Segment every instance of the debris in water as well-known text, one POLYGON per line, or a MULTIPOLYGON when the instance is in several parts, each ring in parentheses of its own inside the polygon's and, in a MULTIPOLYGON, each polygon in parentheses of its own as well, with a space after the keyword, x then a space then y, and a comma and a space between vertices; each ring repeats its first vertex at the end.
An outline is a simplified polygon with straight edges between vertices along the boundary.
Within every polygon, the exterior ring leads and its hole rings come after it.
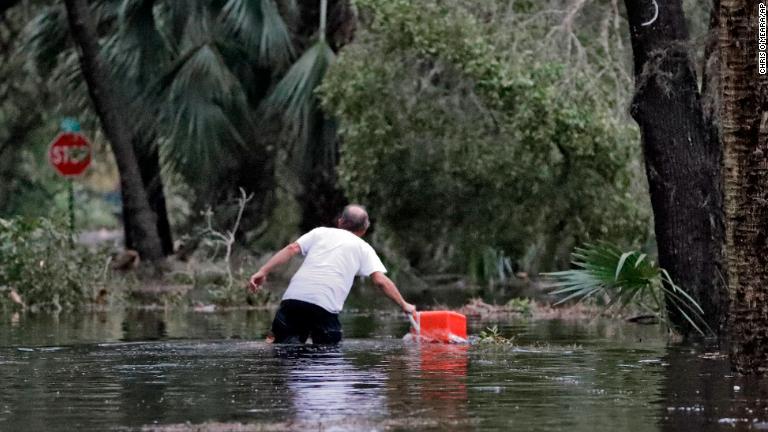
POLYGON ((735 425, 738 423, 746 423, 750 421, 749 419, 745 418, 722 418, 718 420, 718 423, 721 424, 735 425))
POLYGON ((500 393, 504 390, 503 387, 499 386, 480 386, 478 387, 473 387, 474 390, 481 392, 496 393, 500 393))
POLYGON ((206 305, 201 303, 197 303, 193 308, 194 311, 197 312, 210 313, 215 311, 216 307, 214 304, 210 304, 206 305))
POLYGON ((719 360, 724 359, 728 356, 724 353, 718 352, 708 352, 700 355, 699 354, 699 358, 710 360, 719 360))

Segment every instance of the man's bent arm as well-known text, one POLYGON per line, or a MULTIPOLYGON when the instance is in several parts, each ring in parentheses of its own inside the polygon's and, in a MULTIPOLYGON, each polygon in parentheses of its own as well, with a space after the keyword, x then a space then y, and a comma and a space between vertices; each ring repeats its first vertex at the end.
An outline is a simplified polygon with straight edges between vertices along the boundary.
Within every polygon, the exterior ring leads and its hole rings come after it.
POLYGON ((383 293, 401 307, 402 310, 407 313, 412 313, 416 311, 415 306, 406 302, 393 282, 382 272, 375 272, 371 274, 371 278, 374 283, 382 289, 383 293))
POLYGON ((288 245, 274 255, 260 268, 258 272, 253 275, 250 280, 250 287, 253 292, 261 288, 260 287, 266 280, 267 275, 275 268, 288 262, 294 256, 301 252, 300 246, 295 242, 288 245))
POLYGON ((275 254, 263 265, 259 271, 268 274, 275 268, 288 262, 294 256, 301 252, 300 246, 295 242, 288 245, 281 250, 275 254))

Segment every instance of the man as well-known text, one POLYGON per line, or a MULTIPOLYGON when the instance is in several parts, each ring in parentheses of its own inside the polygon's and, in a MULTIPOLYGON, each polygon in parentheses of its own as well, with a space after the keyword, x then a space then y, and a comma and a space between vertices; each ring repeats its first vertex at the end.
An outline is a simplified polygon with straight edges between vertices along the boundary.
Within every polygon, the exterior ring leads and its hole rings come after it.
POLYGON ((349 293, 355 276, 368 276, 383 292, 407 313, 415 313, 415 307, 404 300, 394 283, 385 275, 386 269, 372 247, 362 239, 370 224, 367 213, 363 207, 358 205, 347 205, 337 223, 338 228, 316 228, 300 237, 297 241, 288 245, 269 259, 250 279, 251 292, 257 292, 265 282, 269 273, 277 266, 287 263, 295 255, 300 253, 305 256, 305 260, 290 282, 272 324, 275 343, 304 343, 310 335, 314 344, 336 344, 341 340, 342 332, 338 316, 349 293))

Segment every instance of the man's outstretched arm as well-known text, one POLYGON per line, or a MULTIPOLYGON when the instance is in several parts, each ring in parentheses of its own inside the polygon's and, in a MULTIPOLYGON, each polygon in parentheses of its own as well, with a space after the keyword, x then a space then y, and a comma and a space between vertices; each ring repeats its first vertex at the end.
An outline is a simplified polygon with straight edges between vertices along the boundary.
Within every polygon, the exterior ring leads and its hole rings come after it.
POLYGON ((288 245, 276 253, 255 273, 251 276, 249 288, 251 292, 257 292, 266 281, 268 274, 275 268, 288 262, 294 256, 301 252, 300 246, 295 242, 288 245))
POLYGON ((401 307, 404 312, 412 314, 416 311, 415 306, 406 302, 393 282, 382 272, 375 272, 371 274, 371 278, 374 283, 382 289, 383 293, 401 307))

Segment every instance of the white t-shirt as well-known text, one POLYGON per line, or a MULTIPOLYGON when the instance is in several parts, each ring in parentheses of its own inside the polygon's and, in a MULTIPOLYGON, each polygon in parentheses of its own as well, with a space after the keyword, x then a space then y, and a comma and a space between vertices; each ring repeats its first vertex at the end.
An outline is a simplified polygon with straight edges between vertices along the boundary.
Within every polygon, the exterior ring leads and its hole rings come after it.
POLYGON ((316 228, 300 237, 296 242, 300 246, 301 252, 305 259, 302 265, 292 278, 282 300, 292 299, 313 303, 332 313, 339 313, 350 291, 355 275, 368 276, 377 271, 385 273, 386 269, 372 247, 362 239, 351 232, 341 229, 320 227, 316 228))

